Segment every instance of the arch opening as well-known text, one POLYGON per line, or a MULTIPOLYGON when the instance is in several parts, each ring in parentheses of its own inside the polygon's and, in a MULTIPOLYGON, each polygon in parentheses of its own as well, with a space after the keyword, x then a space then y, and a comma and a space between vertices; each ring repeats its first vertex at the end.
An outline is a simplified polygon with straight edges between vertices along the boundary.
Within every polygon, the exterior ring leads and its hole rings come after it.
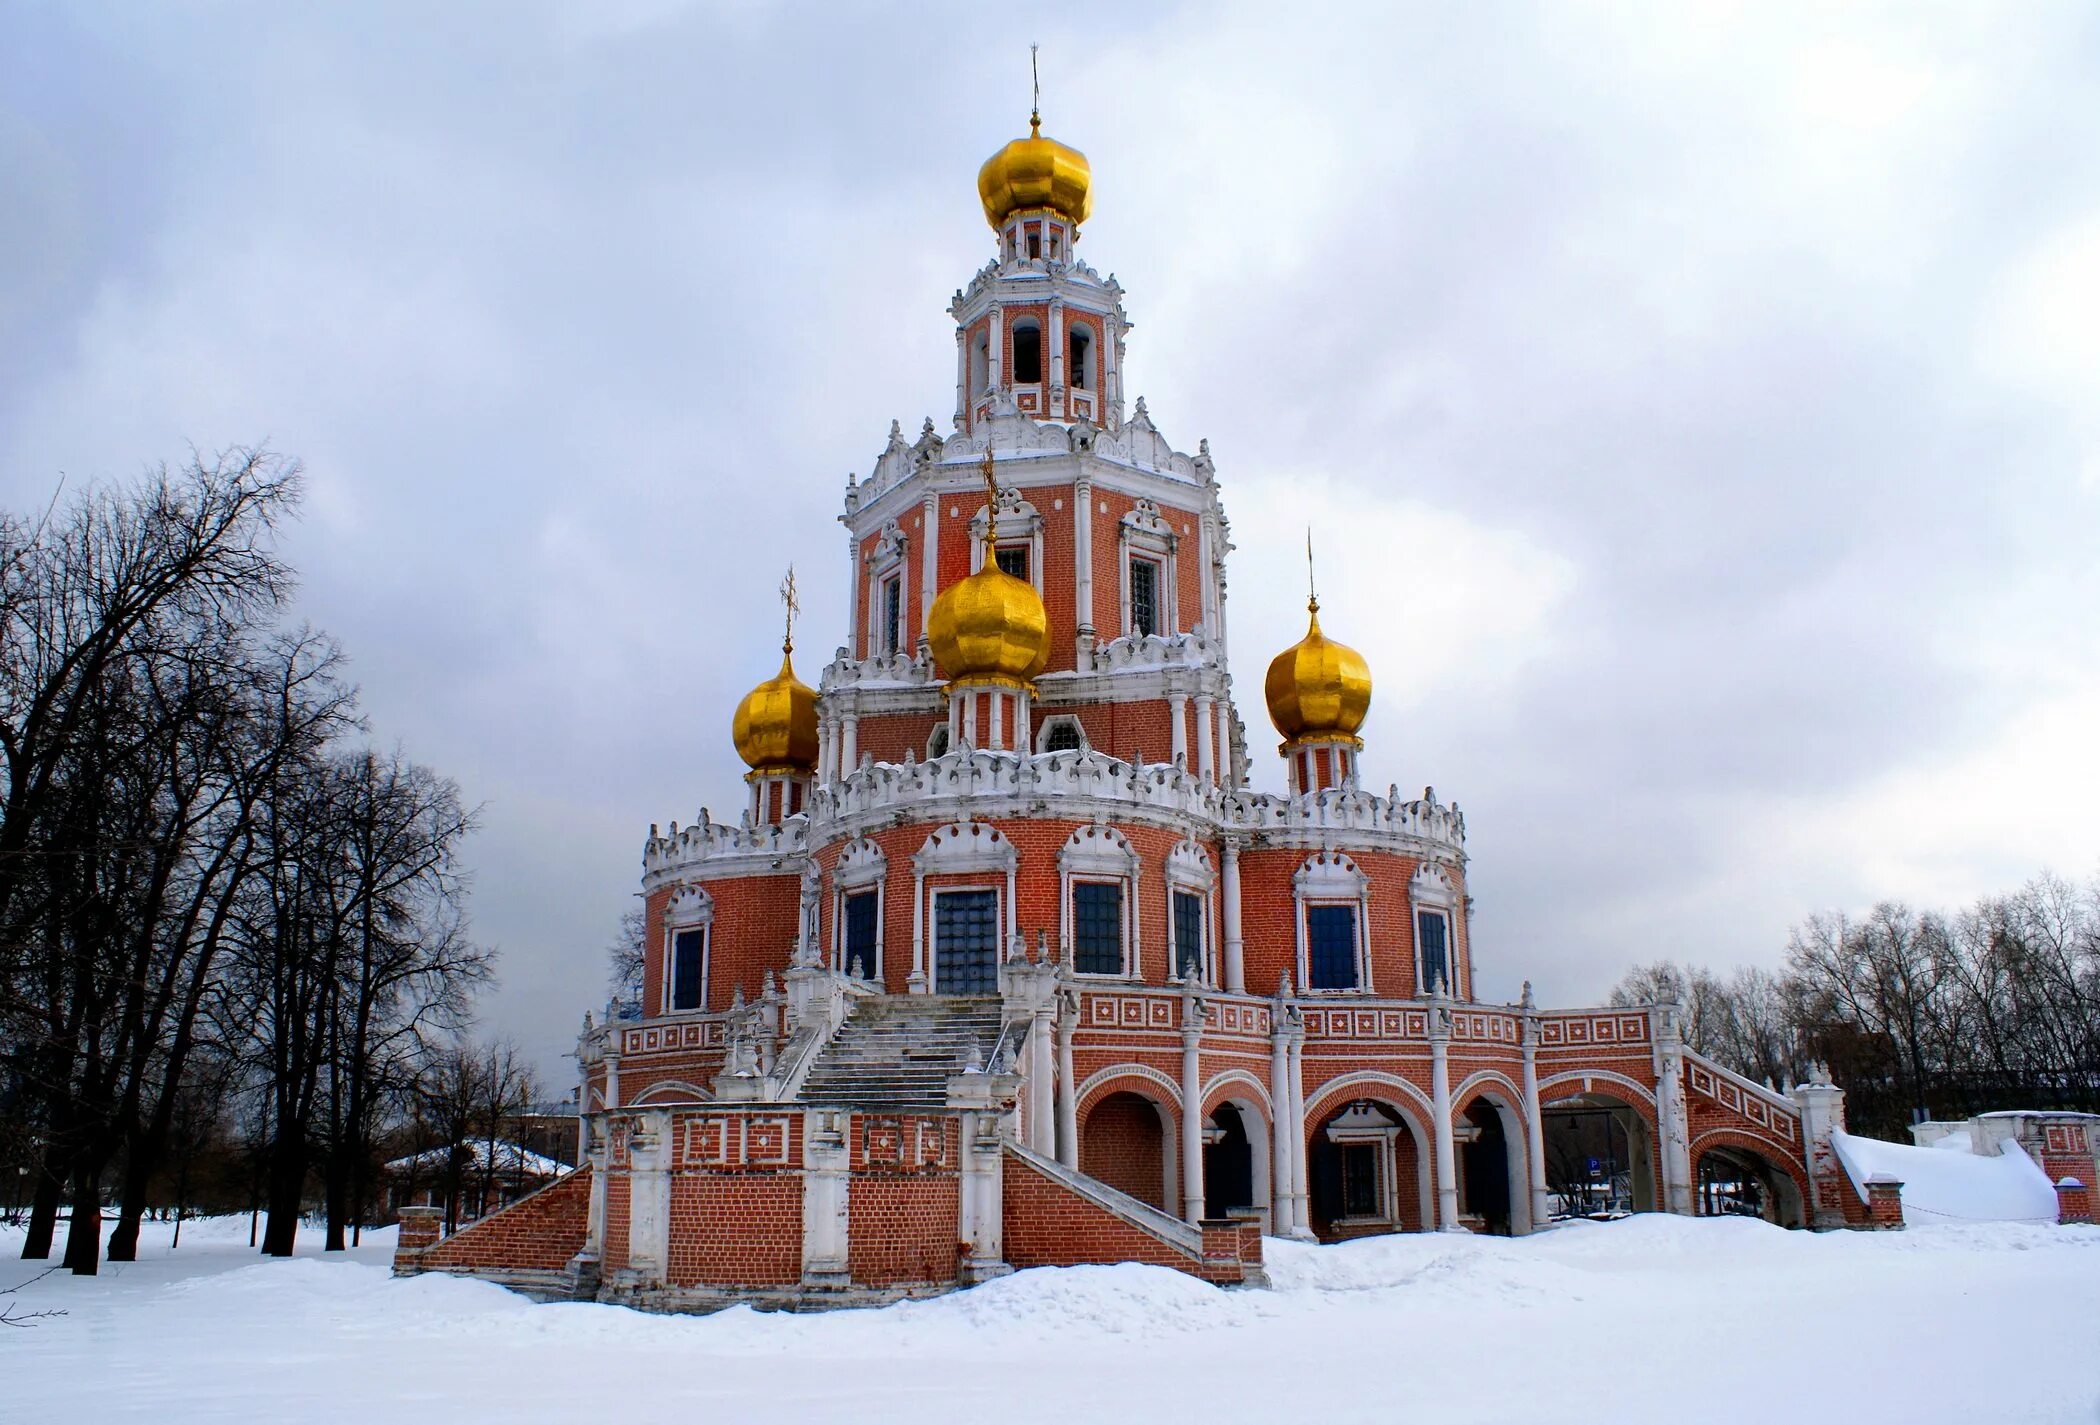
POLYGON ((1109 1093, 1087 1109, 1079 1133, 1079 1170, 1162 1211, 1173 1212, 1179 1188, 1172 1110, 1155 1100, 1134 1090, 1109 1093))
POLYGON ((1603 1219, 1656 1210, 1656 1161, 1653 1135, 1646 1118, 1631 1102, 1610 1093, 1581 1092, 1540 1105, 1545 1146, 1544 1162, 1551 1214, 1557 1219, 1576 1217, 1603 1219))
POLYGON ((1694 1175, 1696 1212, 1702 1216, 1749 1216, 1787 1228, 1804 1228, 1807 1220, 1800 1186, 1790 1172, 1761 1153, 1736 1144, 1717 1144, 1701 1149, 1694 1175))
POLYGON ((1310 1224, 1316 1238, 1329 1242, 1370 1235, 1424 1230, 1432 1220, 1429 1153, 1413 1117, 1391 1102, 1373 1098, 1358 1098, 1339 1105, 1311 1131, 1307 1165, 1310 1224))

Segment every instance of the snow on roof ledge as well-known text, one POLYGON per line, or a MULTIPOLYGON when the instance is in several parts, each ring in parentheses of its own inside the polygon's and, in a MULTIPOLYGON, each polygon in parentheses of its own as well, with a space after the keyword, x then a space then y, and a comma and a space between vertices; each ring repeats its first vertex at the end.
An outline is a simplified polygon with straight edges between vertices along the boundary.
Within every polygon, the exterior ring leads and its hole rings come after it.
POLYGON ((2017 1142, 2007 1141, 1998 1157, 1989 1157, 1940 1151, 1833 1132, 1830 1139, 1857 1193, 1864 1200, 1866 1182, 1895 1180, 1903 1185, 1902 1205, 1906 1226, 1946 1222, 2007 1221, 2054 1223, 2057 1219, 2056 1188, 2017 1142))

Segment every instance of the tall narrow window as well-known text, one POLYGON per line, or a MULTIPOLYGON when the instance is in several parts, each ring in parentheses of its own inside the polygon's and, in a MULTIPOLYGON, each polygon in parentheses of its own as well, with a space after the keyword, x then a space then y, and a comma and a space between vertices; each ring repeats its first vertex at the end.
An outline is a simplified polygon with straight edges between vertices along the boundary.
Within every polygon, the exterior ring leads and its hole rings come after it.
POLYGON ((1357 925, 1356 906, 1349 904, 1314 904, 1305 908, 1308 957, 1308 987, 1314 989, 1354 989, 1357 985, 1357 925))
POLYGON ((1083 974, 1115 975, 1124 973, 1122 934, 1122 887, 1121 883, 1081 881, 1072 886, 1074 925, 1074 970, 1083 974))
POLYGON ((1032 260, 1041 258, 1041 239, 1040 234, 1031 232, 1027 238, 1028 256, 1032 260))
POLYGON ((1003 572, 1024 582, 1029 579, 1029 560, 1030 548, 1026 545, 999 546, 995 554, 997 567, 1003 572))
POLYGON ((997 893, 992 890, 967 890, 935 894, 935 990, 943 995, 989 995, 998 993, 997 940, 997 893))
POLYGON ((1070 330, 1068 344, 1068 378, 1070 386, 1075 389, 1089 389, 1089 366, 1091 347, 1091 335, 1086 329, 1075 326, 1070 330))
POLYGON ((902 628, 902 581, 899 576, 884 580, 882 592, 881 652, 894 653, 900 649, 902 628))
POLYGON ((1339 1148, 1342 1209, 1345 1216, 1353 1218, 1374 1218, 1382 1216, 1379 1177, 1379 1154, 1377 1145, 1370 1143, 1348 1143, 1339 1148))
POLYGON ((1200 977, 1204 962, 1203 931, 1203 900, 1198 893, 1176 890, 1173 894, 1173 931, 1176 975, 1184 979, 1200 977))
POLYGON ((848 973, 864 978, 872 977, 877 971, 876 928, 877 924, 877 893, 872 890, 850 893, 844 899, 843 909, 844 931, 844 967, 848 973))
POLYGON ((1132 630, 1138 635, 1149 636, 1158 634, 1158 587, 1159 565, 1150 560, 1132 558, 1129 568, 1129 581, 1132 630))
POLYGON ((1042 353, 1040 328, 1032 323, 1016 324, 1012 336, 1013 358, 1013 382, 1017 384, 1038 383, 1041 379, 1042 353))
POLYGON ((1425 993, 1435 990, 1441 982, 1448 986, 1450 969, 1447 941, 1448 922, 1441 912, 1420 910, 1417 914, 1417 929, 1422 987, 1425 993))
POLYGON ((989 333, 980 333, 976 338, 971 351, 971 389, 974 394, 982 395, 989 389, 989 333))
POLYGON ((703 1008, 706 928, 697 928, 674 931, 672 942, 670 985, 670 1010, 675 1011, 697 1010, 703 1008))
POLYGON ((950 748, 949 729, 944 725, 934 727, 929 737, 928 748, 928 758, 945 756, 950 748))

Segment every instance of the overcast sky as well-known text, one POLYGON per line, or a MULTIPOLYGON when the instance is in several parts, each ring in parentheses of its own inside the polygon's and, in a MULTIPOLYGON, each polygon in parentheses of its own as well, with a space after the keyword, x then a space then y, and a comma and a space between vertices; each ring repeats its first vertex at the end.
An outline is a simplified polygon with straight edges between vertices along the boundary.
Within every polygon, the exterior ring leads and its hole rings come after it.
POLYGON ((1377 680, 1364 775, 1464 805, 1482 993, 1572 1004, 1600 994, 1636 959, 1776 964, 1793 922, 1889 897, 1949 906, 2040 872, 2100 869, 2100 13, 2089 6, 1056 6, 1014 23, 989 6, 364 5, 43 6, 0 0, 0 501, 40 505, 58 480, 122 479, 188 448, 264 441, 305 461, 311 494, 287 550, 305 577, 300 612, 346 644, 377 737, 456 777, 486 816, 471 849, 476 927, 503 955, 484 1022, 530 1049, 559 1086, 580 1013, 603 998, 603 947, 634 890, 646 826, 741 804, 727 721, 740 693, 772 670, 781 566, 793 558, 806 594, 801 670, 811 680, 845 630, 844 476, 869 469, 892 421, 948 423, 954 394, 949 295, 992 254, 973 186, 978 163, 1026 124, 1028 41, 1043 43, 1045 129, 1089 154, 1097 202, 1080 254, 1123 282, 1133 318, 1127 386, 1181 450, 1210 438, 1234 531, 1230 632, 1261 786, 1282 786, 1257 694, 1266 659, 1302 632, 1302 531, 1316 528, 1327 631, 1366 652, 1377 680))

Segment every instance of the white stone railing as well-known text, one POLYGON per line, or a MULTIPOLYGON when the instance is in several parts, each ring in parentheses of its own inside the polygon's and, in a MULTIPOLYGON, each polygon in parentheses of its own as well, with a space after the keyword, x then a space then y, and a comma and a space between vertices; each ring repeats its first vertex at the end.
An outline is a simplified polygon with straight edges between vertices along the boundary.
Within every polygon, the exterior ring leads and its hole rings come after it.
POLYGON ((1123 636, 1095 646, 1088 671, 1097 673, 1160 667, 1200 667, 1223 660, 1223 650, 1206 637, 1200 628, 1189 632, 1170 635, 1123 636))
POLYGON ((1168 764, 1137 765, 1090 750, 1029 754, 961 750, 922 762, 870 763, 811 790, 808 809, 776 826, 702 822, 649 837, 644 850, 645 874, 722 858, 801 856, 818 841, 848 832, 838 825, 905 815, 929 821, 960 813, 1056 815, 1059 802, 1076 803, 1072 810, 1151 813, 1206 823, 1198 831, 1309 840, 1325 834, 1413 843, 1411 848, 1461 852, 1465 825, 1458 807, 1437 802, 1429 788, 1422 799, 1402 801, 1393 788, 1384 797, 1359 790, 1334 789, 1294 797, 1223 788, 1190 771, 1168 764))
POLYGON ((819 688, 824 692, 850 687, 920 687, 936 685, 939 681, 930 658, 922 659, 914 653, 899 652, 875 655, 865 659, 853 659, 845 648, 839 648, 833 661, 822 670, 819 688))

